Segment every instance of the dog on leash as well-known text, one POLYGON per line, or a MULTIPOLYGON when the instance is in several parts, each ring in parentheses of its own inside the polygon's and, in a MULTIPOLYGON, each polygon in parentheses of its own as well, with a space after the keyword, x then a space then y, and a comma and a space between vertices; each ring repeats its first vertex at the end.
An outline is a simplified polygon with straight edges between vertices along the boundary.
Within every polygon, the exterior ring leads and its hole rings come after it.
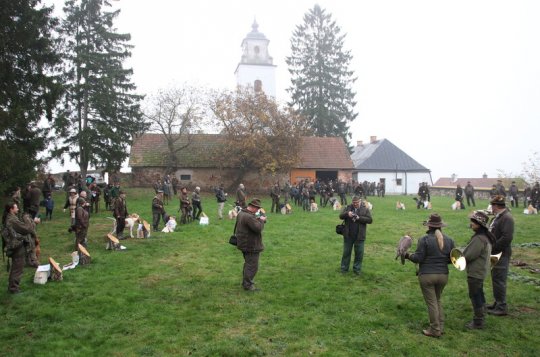
MULTIPOLYGON (((130 237, 134 239, 133 230, 134 226, 138 228, 138 222, 140 218, 138 214, 134 213, 129 215, 129 216, 125 218, 125 227, 130 229, 130 237)), ((117 224, 116 219, 112 218, 108 217, 114 220, 113 227, 110 233, 112 233, 111 234, 116 232, 117 224)))

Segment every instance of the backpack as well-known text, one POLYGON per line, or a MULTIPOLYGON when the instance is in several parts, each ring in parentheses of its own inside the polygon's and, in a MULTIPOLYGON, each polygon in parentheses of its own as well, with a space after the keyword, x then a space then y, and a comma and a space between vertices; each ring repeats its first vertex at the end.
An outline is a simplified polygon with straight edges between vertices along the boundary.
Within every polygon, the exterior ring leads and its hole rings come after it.
POLYGON ((7 257, 11 257, 16 249, 23 245, 23 240, 21 235, 14 231, 12 227, 3 226, 1 231, 2 239, 2 251, 7 257))

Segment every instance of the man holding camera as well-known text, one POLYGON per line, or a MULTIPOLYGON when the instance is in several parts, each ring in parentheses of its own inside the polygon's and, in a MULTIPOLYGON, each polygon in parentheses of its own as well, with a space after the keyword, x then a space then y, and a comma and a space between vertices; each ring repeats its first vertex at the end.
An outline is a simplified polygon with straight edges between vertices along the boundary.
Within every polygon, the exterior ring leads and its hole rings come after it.
POLYGON ((344 273, 348 272, 350 264, 351 257, 353 246, 355 254, 353 265, 353 270, 356 275, 360 275, 362 265, 364 250, 364 244, 366 237, 367 224, 372 224, 372 217, 370 212, 366 205, 361 200, 359 196, 354 196, 351 205, 346 206, 344 210, 340 214, 339 218, 345 220, 345 226, 343 232, 344 242, 343 249, 343 253, 341 261, 341 272, 344 273))
POLYGON ((262 233, 266 220, 266 216, 261 211, 261 203, 259 199, 254 198, 247 207, 241 210, 237 217, 237 221, 236 225, 235 234, 237 238, 237 249, 243 252, 244 262, 242 287, 247 291, 258 291, 254 284, 254 278, 258 270, 259 257, 260 253, 265 249, 262 240, 262 233))

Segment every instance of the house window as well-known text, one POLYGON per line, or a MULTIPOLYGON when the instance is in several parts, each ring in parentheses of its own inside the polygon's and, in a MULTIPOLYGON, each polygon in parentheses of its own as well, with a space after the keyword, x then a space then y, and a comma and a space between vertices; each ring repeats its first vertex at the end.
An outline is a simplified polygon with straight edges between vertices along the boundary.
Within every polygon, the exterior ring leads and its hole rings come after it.
POLYGON ((396 181, 396 185, 398 186, 402 186, 402 180, 401 178, 397 178, 396 181))
POLYGON ((191 175, 189 174, 184 174, 180 175, 180 180, 183 181, 190 181, 191 179, 191 175))

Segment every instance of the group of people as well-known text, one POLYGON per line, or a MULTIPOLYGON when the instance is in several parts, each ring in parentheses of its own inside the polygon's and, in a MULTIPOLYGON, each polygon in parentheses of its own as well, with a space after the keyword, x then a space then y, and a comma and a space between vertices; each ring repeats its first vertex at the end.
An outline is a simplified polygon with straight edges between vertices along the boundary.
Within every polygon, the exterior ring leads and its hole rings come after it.
MULTIPOLYGON (((201 188, 196 186, 190 197, 187 187, 181 187, 179 191, 179 207, 178 212, 181 212, 180 223, 185 224, 193 220, 199 220, 202 213, 201 188)), ((166 212, 165 207, 166 203, 164 199, 165 195, 163 190, 155 186, 155 195, 152 200, 152 226, 154 231, 159 231, 159 226, 161 219, 166 225, 171 216, 166 212)))
MULTIPOLYGON (((519 201, 519 190, 517 186, 515 181, 512 181, 507 193, 505 188, 503 184, 502 185, 502 180, 498 180, 496 184, 492 186, 490 193, 491 197, 493 197, 496 195, 500 195, 508 198, 511 202, 511 206, 517 208, 520 206, 519 201)), ((531 206, 536 209, 540 209, 540 183, 536 181, 532 187, 528 184, 525 184, 522 195, 523 201, 523 207, 527 207, 531 206)))
MULTIPOLYGON (((490 200, 494 216, 490 223, 487 214, 483 211, 474 211, 469 217, 473 235, 462 253, 466 263, 468 289, 473 311, 473 319, 465 326, 470 329, 482 329, 485 325, 485 313, 497 316, 504 316, 508 314, 508 309, 506 296, 507 278, 512 250, 511 245, 514 229, 514 223, 511 213, 506 207, 505 196, 497 195, 490 200), (487 306, 483 288, 484 279, 491 273, 494 302, 487 306), (491 267, 491 254, 503 253, 495 266, 491 267)), ((425 236, 419 239, 415 253, 405 252, 403 257, 419 265, 418 278, 420 287, 427 307, 430 324, 428 328, 422 331, 424 335, 431 337, 441 337, 444 333, 444 326, 445 316, 441 300, 443 291, 448 281, 448 266, 451 262, 450 253, 456 247, 452 238, 442 232, 442 228, 447 226, 438 214, 432 214, 424 224, 428 229, 425 236)))

